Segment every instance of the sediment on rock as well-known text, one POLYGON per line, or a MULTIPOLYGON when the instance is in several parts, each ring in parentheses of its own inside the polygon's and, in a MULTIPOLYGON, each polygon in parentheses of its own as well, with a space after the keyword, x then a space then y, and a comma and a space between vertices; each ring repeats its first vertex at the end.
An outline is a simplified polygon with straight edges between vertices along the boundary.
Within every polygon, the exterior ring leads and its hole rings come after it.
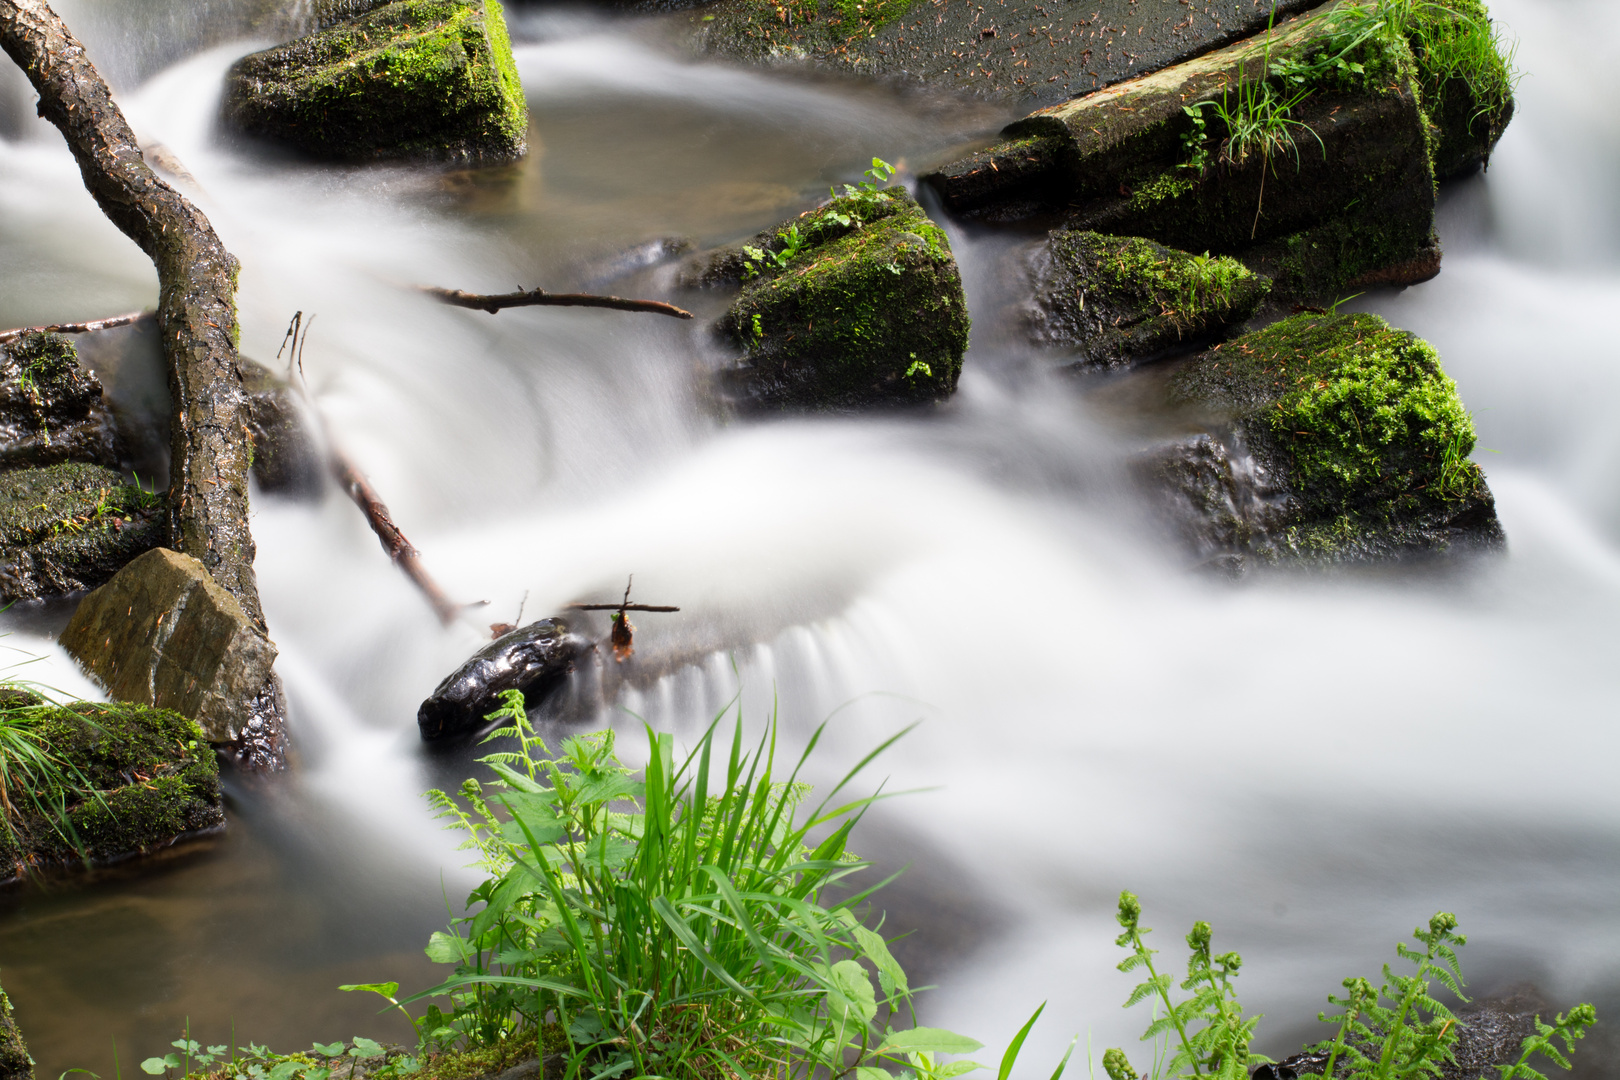
POLYGON ((99 865, 153 852, 184 838, 220 829, 225 823, 216 757, 196 724, 178 713, 129 704, 84 703, 67 706, 38 705, 34 729, 55 756, 74 765, 97 794, 65 801, 66 826, 29 813, 15 821, 19 835, 0 829, 0 859, 15 876, 33 868, 76 863, 84 857, 99 865), (83 846, 83 855, 75 848, 74 839, 83 846))
POLYGON ((1270 290, 1270 281, 1231 259, 1176 251, 1142 238, 1108 236, 1084 230, 1057 230, 1037 254, 1033 270, 1035 302, 1030 321, 1031 337, 1039 344, 1072 350, 1077 368, 1120 368, 1210 344, 1250 317, 1270 290))
POLYGON ((430 160, 466 164, 504 163, 520 158, 526 150, 527 112, 499 0, 397 0, 381 5, 354 4, 334 11, 359 10, 354 16, 334 21, 306 37, 240 59, 228 72, 223 117, 228 128, 276 141, 323 160, 359 162, 398 159, 430 160))
POLYGON ((97 378, 80 364, 72 340, 59 334, 38 333, 0 347, 0 469, 21 466, 40 466, 78 460, 118 469, 122 455, 116 427, 97 378))
POLYGON ((1170 380, 1170 403, 1204 433, 1152 451, 1140 462, 1140 473, 1158 495, 1166 515, 1199 559, 1237 571, 1255 564, 1346 564, 1501 549, 1505 542, 1483 472, 1468 457, 1475 443, 1472 423, 1431 345, 1370 315, 1325 316, 1302 314, 1208 350, 1177 371, 1170 380))
POLYGON ((875 407, 926 404, 954 393, 968 339, 969 321, 960 276, 946 236, 904 189, 897 187, 843 196, 759 236, 750 243, 690 263, 686 283, 721 284, 738 281, 741 292, 716 325, 720 334, 745 354, 741 364, 725 373, 727 389, 746 407, 846 411, 875 407))
POLYGON ((1272 32, 1033 114, 1004 128, 1002 143, 948 164, 926 178, 954 211, 1003 221, 1038 214, 1060 214, 1071 228, 1146 238, 1184 250, 1233 255, 1274 278, 1278 298, 1329 297, 1366 284, 1411 284, 1438 271, 1439 251, 1433 234, 1436 147, 1420 84, 1422 71, 1405 41, 1386 34, 1370 34, 1351 50, 1345 6, 1284 22, 1272 32), (1310 91, 1294 103, 1273 142, 1232 140, 1218 110, 1242 110, 1242 86, 1256 87, 1268 79, 1279 96, 1310 91))

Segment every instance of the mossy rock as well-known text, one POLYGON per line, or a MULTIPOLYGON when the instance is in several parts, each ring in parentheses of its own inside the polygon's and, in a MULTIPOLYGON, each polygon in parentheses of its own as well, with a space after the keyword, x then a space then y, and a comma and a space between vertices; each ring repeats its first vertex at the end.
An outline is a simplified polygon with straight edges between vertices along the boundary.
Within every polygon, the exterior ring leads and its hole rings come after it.
MULTIPOLYGON (((35 729, 53 754, 76 767, 100 796, 69 801, 66 808, 71 830, 94 863, 108 863, 155 851, 183 837, 216 829, 225 824, 216 758, 201 729, 192 721, 172 711, 121 703, 80 703, 69 706, 33 706, 35 729)), ((25 816, 18 826, 20 837, 0 830, 0 858, 20 871, 27 865, 71 864, 81 858, 59 827, 40 816, 25 816)))
POLYGON ((81 591, 102 584, 135 557, 164 542, 167 533, 162 498, 127 484, 119 473, 95 464, 72 462, 37 468, 22 468, 0 473, 0 601, 26 600, 81 591))
POLYGON ((526 150, 527 112, 499 0, 397 0, 343 20, 293 42, 242 58, 227 74, 224 121, 235 130, 280 141, 320 159, 357 162, 396 159, 434 160, 466 164, 502 163, 520 158, 526 150))
POLYGON ((1143 238, 1106 236, 1088 230, 1056 230, 1036 258, 1033 336, 1038 343, 1067 348, 1079 353, 1076 368, 1120 368, 1209 344, 1252 316, 1271 288, 1268 279, 1252 272, 1234 259, 1177 251, 1143 238))
POLYGON ((711 260, 703 276, 708 280, 742 278, 740 294, 717 324, 720 333, 745 352, 744 361, 728 375, 742 399, 750 405, 773 408, 848 411, 878 406, 917 405, 944 399, 954 392, 968 341, 970 323, 959 273, 947 239, 904 188, 842 196, 711 260), (800 242, 795 251, 789 238, 796 233, 800 242))
POLYGON ((1474 448, 1474 426, 1430 344, 1371 315, 1322 315, 1303 313, 1208 350, 1175 373, 1170 380, 1171 403, 1194 416, 1207 433, 1152 456, 1149 471, 1170 495, 1178 520, 1201 556, 1234 567, 1260 562, 1347 563, 1502 548, 1504 540, 1485 477, 1468 456, 1474 448))
POLYGON ((1407 39, 1415 57, 1426 111, 1437 132, 1434 147, 1435 174, 1440 179, 1466 174, 1487 164, 1491 153, 1514 113, 1514 74, 1497 41, 1497 33, 1484 4, 1476 0, 1442 0, 1438 3, 1415 5, 1407 39))
POLYGON ((11 1003, 4 990, 0 988, 0 1080, 33 1080, 33 1064, 20 1031, 14 1020, 11 1003))
POLYGON ((0 348, 0 468, 47 465, 67 461, 85 461, 115 468, 120 464, 121 452, 115 426, 98 379, 80 364, 72 340, 56 333, 34 333, 0 348))

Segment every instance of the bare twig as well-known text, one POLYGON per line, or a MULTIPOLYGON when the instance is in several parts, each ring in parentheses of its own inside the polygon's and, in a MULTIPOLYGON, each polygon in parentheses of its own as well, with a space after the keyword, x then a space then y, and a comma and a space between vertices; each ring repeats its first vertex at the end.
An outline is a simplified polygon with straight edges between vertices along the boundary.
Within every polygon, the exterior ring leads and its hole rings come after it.
POLYGON ((505 308, 527 306, 585 306, 627 311, 655 313, 681 319, 693 319, 692 313, 669 303, 581 293, 561 294, 535 289, 504 294, 477 294, 435 287, 422 286, 422 291, 434 296, 446 304, 494 313, 505 308))
POLYGON ((590 611, 595 610, 624 611, 667 612, 677 612, 681 608, 673 606, 660 606, 635 603, 610 604, 571 604, 567 606, 572 610, 590 611))
POLYGON ((141 311, 90 321, 17 328, 0 331, 0 344, 5 344, 29 334, 42 333, 56 333, 73 334, 90 332, 132 324, 143 320, 155 318, 156 313, 151 311, 141 311))

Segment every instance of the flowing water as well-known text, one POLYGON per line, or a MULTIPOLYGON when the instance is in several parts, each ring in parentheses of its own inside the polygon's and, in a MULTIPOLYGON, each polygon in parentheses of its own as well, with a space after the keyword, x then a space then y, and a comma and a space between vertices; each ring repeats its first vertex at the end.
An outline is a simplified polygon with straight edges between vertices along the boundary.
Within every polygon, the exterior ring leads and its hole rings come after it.
MULTIPOLYGON (((364 467, 439 580, 484 623, 617 596, 633 571, 636 598, 683 611, 641 618, 636 662, 620 671, 587 670, 549 724, 617 723, 635 743, 633 713, 687 738, 739 692, 750 724, 778 709, 794 740, 832 716, 817 774, 833 775, 902 725, 922 721, 875 769, 908 794, 875 812, 862 845, 884 864, 916 864, 892 891, 890 929, 917 929, 904 954, 932 983, 923 1018, 1002 1046, 1038 1002, 1050 1003, 1023 1056, 1033 1077, 1077 1031, 1095 1047, 1131 1046, 1146 1017, 1124 1014, 1111 915, 1120 888, 1139 891, 1167 949, 1196 917, 1214 922, 1217 948, 1242 951, 1244 1002, 1269 1014, 1260 1049, 1285 1052, 1346 974, 1375 974, 1398 940, 1439 907, 1456 911, 1474 939, 1463 958, 1476 990, 1533 980, 1555 1002, 1620 999, 1620 785, 1615 784, 1620 582, 1620 359, 1611 322, 1620 309, 1620 121, 1601 82, 1620 57, 1620 9, 1607 0, 1495 0, 1492 11, 1522 38, 1520 109, 1488 172, 1443 192, 1444 273, 1428 285, 1354 301, 1433 341, 1473 412, 1511 553, 1455 572, 1209 581, 1143 522, 1119 464, 1143 436, 1124 383, 1074 383, 1018 341, 1008 309, 1024 239, 948 224, 977 322, 959 395, 933 414, 829 420, 722 420, 708 404, 702 375, 721 360, 702 328, 719 301, 699 296, 696 323, 597 311, 524 309, 493 316, 430 305, 410 286, 595 288, 667 296, 672 273, 633 254, 666 237, 730 241, 806 207, 878 154, 919 171, 995 131, 1014 114, 991 106, 690 62, 643 25, 544 8, 513 11, 518 60, 535 120, 525 164, 484 174, 315 167, 219 143, 211 126, 223 69, 256 43, 236 40, 226 5, 59 3, 111 79, 142 140, 162 142, 196 179, 192 193, 242 263, 243 351, 271 364, 292 311, 315 315, 303 373, 335 437, 364 467)), ((435 976, 419 948, 465 894, 470 876, 418 793, 466 774, 466 759, 425 757, 413 725, 416 703, 481 640, 471 625, 444 630, 339 494, 314 504, 256 500, 259 578, 290 698, 298 770, 269 792, 232 784, 226 837, 153 866, 0 897, 0 971, 45 1077, 71 1067, 127 1071, 189 1024, 204 1042, 403 1037, 403 1025, 333 986, 386 978, 420 988, 435 976)), ((58 135, 28 115, 33 97, 6 71, 0 87, 0 325, 93 317, 152 304, 156 280, 144 257, 95 210, 58 135)), ((86 349, 132 411, 157 395, 135 334, 86 349)), ((29 677, 80 689, 48 637, 58 611, 8 616, 29 677)), ((1585 1071, 1613 1076, 1612 1056, 1589 1050, 1585 1071)))

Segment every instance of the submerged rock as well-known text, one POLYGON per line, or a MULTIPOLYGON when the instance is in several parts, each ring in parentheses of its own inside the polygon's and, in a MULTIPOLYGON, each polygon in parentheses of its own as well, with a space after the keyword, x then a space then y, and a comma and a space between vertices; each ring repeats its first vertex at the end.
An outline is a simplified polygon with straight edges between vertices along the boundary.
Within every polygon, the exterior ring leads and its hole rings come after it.
POLYGON ((707 284, 740 281, 741 291, 716 328, 745 353, 744 361, 726 375, 743 402, 756 407, 837 410, 928 403, 953 394, 968 341, 969 319, 960 276, 946 236, 902 187, 842 196, 738 247, 711 257, 686 280, 707 284))
POLYGON ((130 560, 164 542, 167 532, 162 512, 163 498, 126 484, 121 474, 95 464, 69 462, 40 468, 21 468, 0 473, 0 599, 9 602, 77 592, 105 582, 130 560))
POLYGON ((488 726, 487 715, 501 707, 500 694, 509 690, 521 691, 532 708, 573 670, 577 657, 591 645, 570 633, 567 623, 560 619, 544 619, 504 634, 483 648, 443 680, 419 708, 418 723, 423 740, 434 740, 473 734, 488 726))
POLYGON ((381 4, 352 3, 334 13, 358 12, 290 43, 242 58, 228 73, 223 115, 227 125, 239 131, 280 141, 320 159, 357 162, 393 159, 422 159, 469 164, 502 163, 520 158, 526 150, 527 112, 499 0, 397 0, 381 4))
POLYGON ((121 456, 116 429, 98 379, 80 364, 73 343, 65 335, 37 332, 0 348, 0 468, 48 465, 68 461, 85 461, 117 469, 121 456))
POLYGON ((33 1061, 27 1050, 25 1042, 13 1016, 11 1003, 4 990, 0 987, 0 1080, 33 1080, 33 1061))
POLYGON ((1031 330, 1037 343, 1068 348, 1078 353, 1077 368, 1120 368, 1214 341, 1253 315, 1271 287, 1268 278, 1254 274, 1234 259, 1188 254, 1141 238, 1108 236, 1084 230, 1056 230, 1038 254, 1034 273, 1036 305, 1031 330))
POLYGON ((1434 232, 1436 150, 1421 84, 1427 75, 1405 40, 1386 33, 1363 33, 1361 9, 1349 7, 1292 19, 1266 34, 1033 114, 1004 128, 1004 142, 949 164, 927 178, 956 212, 1006 220, 1040 214, 1063 214, 1071 228, 1148 238, 1184 250, 1233 255, 1274 278, 1279 295, 1297 298, 1328 296, 1369 284, 1409 284, 1437 274, 1440 254, 1434 232))
POLYGON ((1301 314, 1206 351, 1170 378, 1170 399, 1206 432, 1153 453, 1142 467, 1197 556, 1238 572, 1254 562, 1348 563, 1503 548, 1505 541, 1483 473, 1468 457, 1474 446, 1474 428, 1432 346, 1370 314, 1334 316, 1301 314))
POLYGON ((172 710, 196 720, 211 743, 232 744, 253 740, 263 726, 261 697, 274 693, 270 673, 278 650, 243 612, 236 599, 217 584, 198 559, 159 547, 136 559, 82 601, 59 638, 61 645, 117 700, 172 710))
MULTIPOLYGON (((94 863, 108 863, 151 852, 184 838, 222 828, 225 824, 216 758, 198 725, 175 712, 128 704, 79 703, 71 706, 35 705, 36 731, 54 754, 80 771, 100 795, 65 805, 70 828, 94 863)), ((0 861, 22 874, 27 866, 74 863, 81 858, 57 823, 25 813, 18 826, 21 836, 0 829, 0 861)))

